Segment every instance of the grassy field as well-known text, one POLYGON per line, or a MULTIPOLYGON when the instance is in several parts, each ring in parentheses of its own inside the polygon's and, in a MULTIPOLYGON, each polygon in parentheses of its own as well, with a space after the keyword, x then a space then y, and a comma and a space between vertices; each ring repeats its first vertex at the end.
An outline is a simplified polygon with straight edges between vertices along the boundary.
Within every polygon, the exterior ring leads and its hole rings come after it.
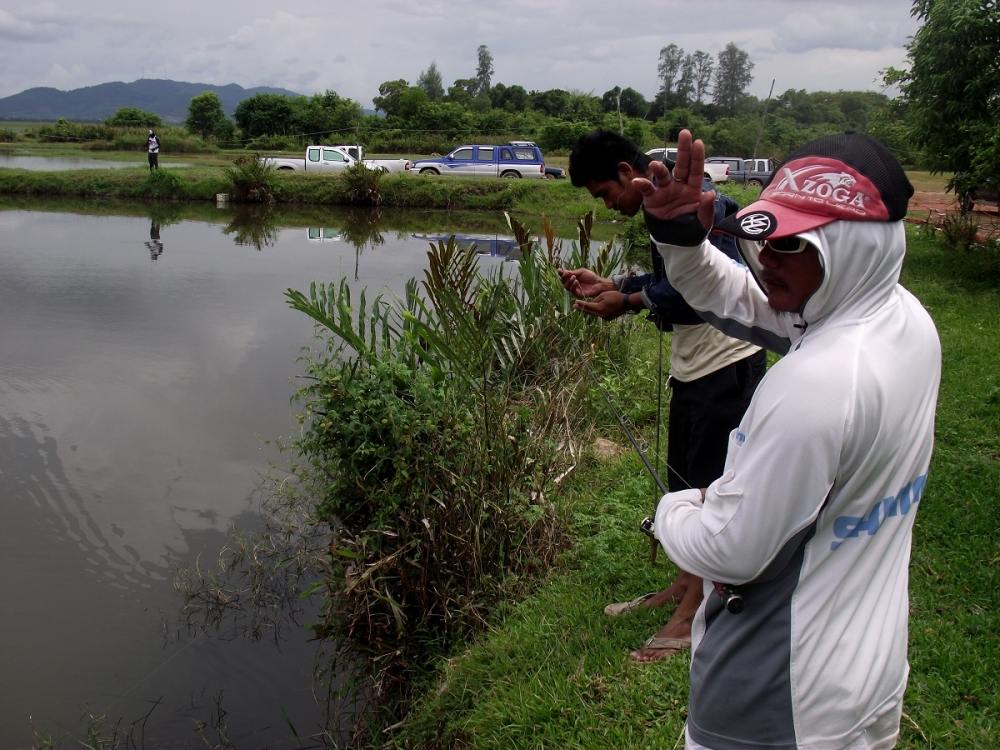
MULTIPOLYGON (((666 620, 668 612, 652 610, 613 620, 602 616, 603 604, 661 588, 675 573, 661 555, 656 567, 648 565, 648 545, 636 531, 638 519, 649 513, 654 499, 650 484, 637 459, 623 448, 619 457, 603 462, 592 459, 577 471, 565 499, 573 509, 576 545, 534 596, 499 613, 490 632, 444 664, 395 741, 404 747, 521 748, 679 748, 686 707, 688 656, 649 665, 631 663, 626 655, 666 620)), ((1000 488, 1000 382, 995 344, 1000 337, 1000 290, 995 270, 973 255, 950 256, 933 241, 912 232, 903 283, 921 299, 934 318, 942 340, 944 368, 930 481, 916 520, 911 568, 910 677, 900 743, 901 748, 982 749, 1000 747, 997 673, 1000 668, 996 504, 1000 488)), ((645 356, 644 385, 623 392, 652 394, 654 336, 639 328, 636 352, 645 356)), ((632 407, 638 420, 650 416, 651 395, 632 407)), ((625 443, 609 419, 607 438, 625 443)))

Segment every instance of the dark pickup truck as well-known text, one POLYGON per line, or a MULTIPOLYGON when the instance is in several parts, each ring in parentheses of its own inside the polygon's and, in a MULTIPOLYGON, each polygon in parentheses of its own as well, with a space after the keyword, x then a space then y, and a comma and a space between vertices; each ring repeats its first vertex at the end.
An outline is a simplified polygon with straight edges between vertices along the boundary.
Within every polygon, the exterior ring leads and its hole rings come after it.
POLYGON ((729 181, 737 183, 760 187, 767 183, 774 171, 775 167, 773 160, 766 158, 714 157, 706 158, 707 163, 716 163, 725 164, 729 167, 728 176, 729 181))

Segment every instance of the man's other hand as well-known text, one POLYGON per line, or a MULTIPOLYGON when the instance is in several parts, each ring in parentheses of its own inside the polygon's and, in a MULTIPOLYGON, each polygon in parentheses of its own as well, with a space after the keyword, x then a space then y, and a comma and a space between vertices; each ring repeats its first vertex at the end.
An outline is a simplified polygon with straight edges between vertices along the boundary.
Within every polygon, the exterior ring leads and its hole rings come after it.
POLYGON ((601 292, 592 301, 580 300, 573 303, 574 308, 582 312, 599 317, 605 320, 613 320, 626 312, 625 294, 613 290, 601 292))
POLYGON ((610 279, 600 276, 591 270, 586 268, 576 269, 557 269, 563 286, 574 296, 581 299, 595 297, 605 291, 615 291, 616 287, 610 279))

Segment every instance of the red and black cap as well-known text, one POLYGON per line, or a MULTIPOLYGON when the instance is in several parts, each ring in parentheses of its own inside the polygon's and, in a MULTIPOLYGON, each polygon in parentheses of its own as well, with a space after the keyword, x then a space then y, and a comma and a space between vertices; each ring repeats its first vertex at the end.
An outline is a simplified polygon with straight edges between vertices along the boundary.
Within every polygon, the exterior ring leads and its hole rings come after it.
POLYGON ((864 134, 846 133, 816 139, 799 148, 777 169, 758 200, 720 223, 716 228, 741 238, 759 240, 795 235, 839 220, 893 222, 904 218, 913 189, 896 158, 883 145, 864 134))

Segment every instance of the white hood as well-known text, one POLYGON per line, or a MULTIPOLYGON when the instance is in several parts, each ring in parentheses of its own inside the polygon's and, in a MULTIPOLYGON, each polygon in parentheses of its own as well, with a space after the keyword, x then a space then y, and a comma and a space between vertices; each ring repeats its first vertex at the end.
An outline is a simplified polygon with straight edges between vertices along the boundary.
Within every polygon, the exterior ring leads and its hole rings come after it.
MULTIPOLYGON (((817 247, 823 270, 823 278, 818 288, 808 299, 801 312, 802 319, 811 326, 833 319, 852 320, 865 317, 887 301, 898 282, 905 253, 905 232, 902 223, 838 221, 799 235, 817 247)), ((738 246, 759 285, 766 293, 766 287, 760 280, 759 243, 741 240, 738 246)))

